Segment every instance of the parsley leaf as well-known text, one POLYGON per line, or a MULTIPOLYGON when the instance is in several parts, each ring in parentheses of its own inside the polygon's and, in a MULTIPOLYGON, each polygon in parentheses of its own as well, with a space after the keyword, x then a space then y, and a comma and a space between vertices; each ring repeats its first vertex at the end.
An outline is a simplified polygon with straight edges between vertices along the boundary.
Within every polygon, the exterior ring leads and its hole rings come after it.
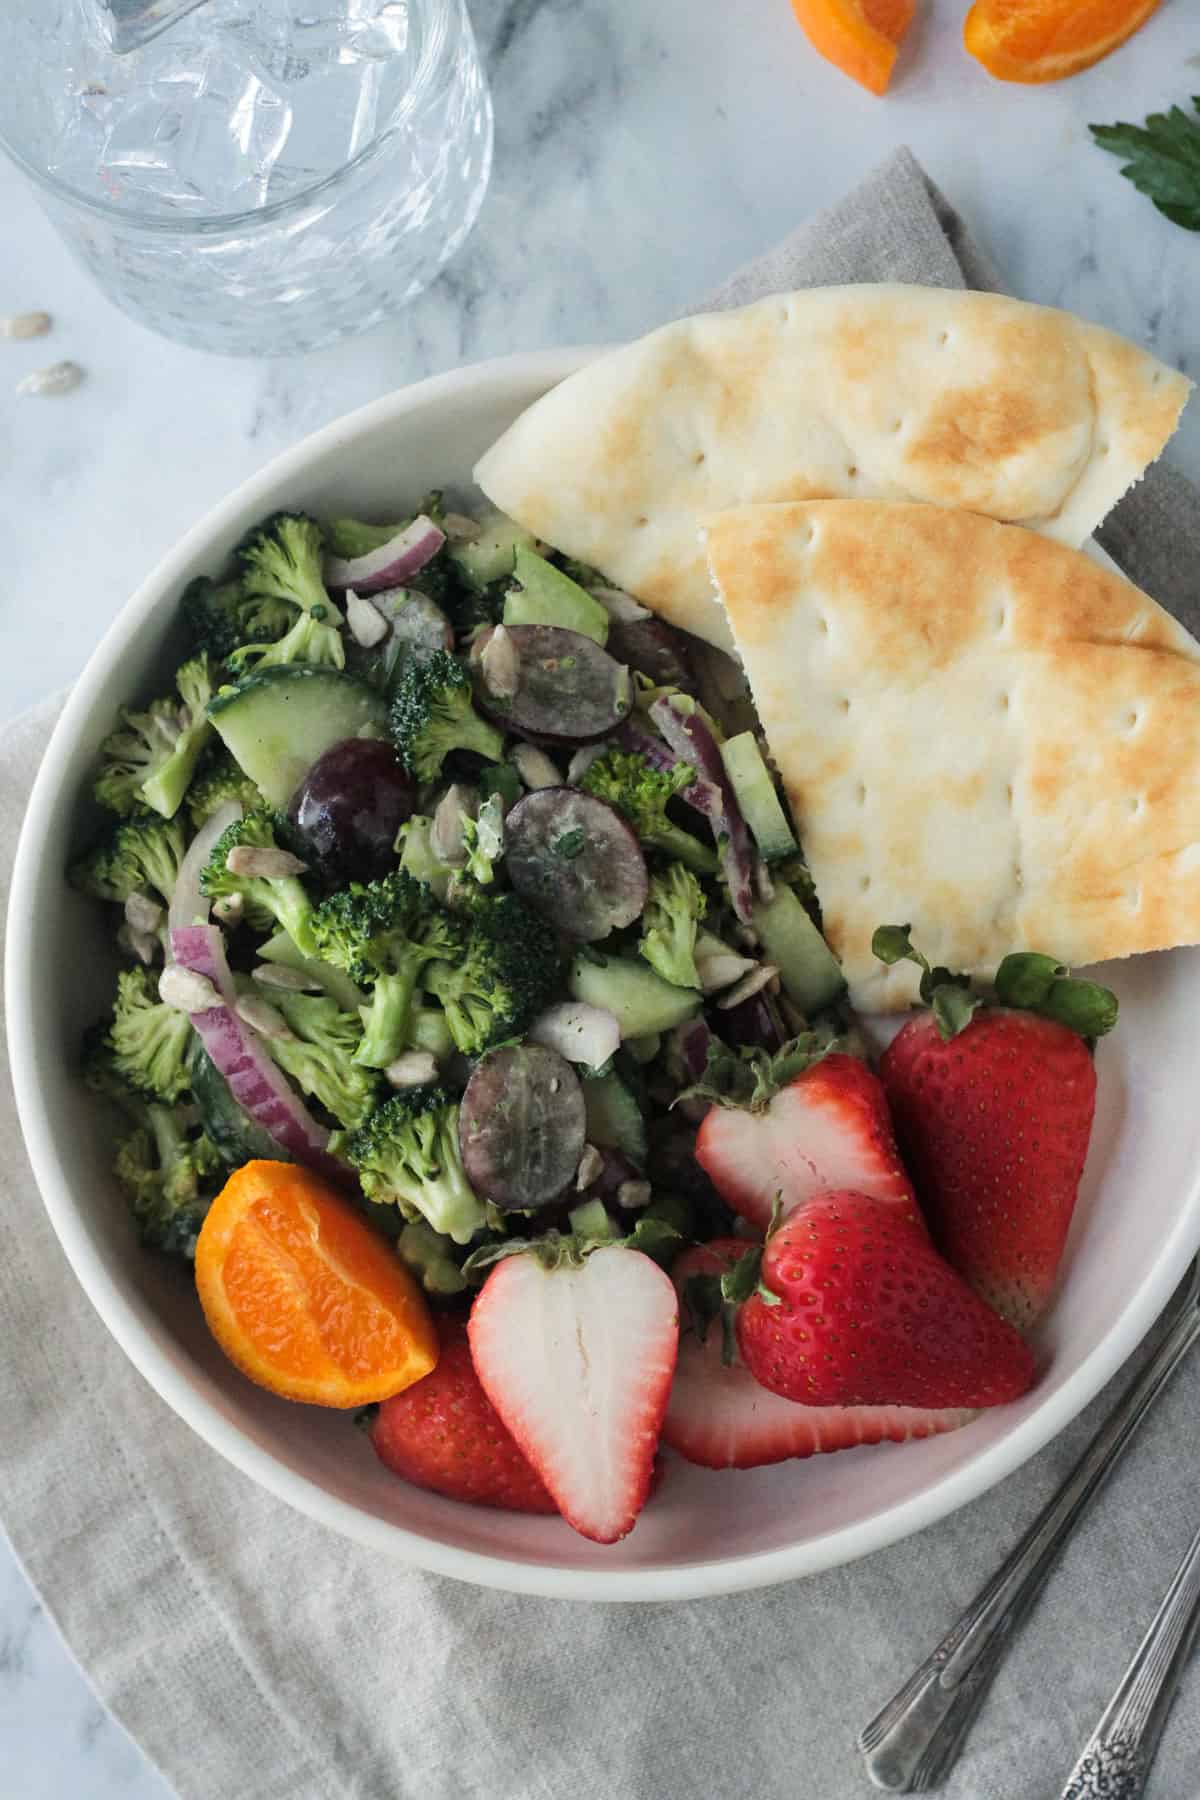
MULTIPOLYGON (((1173 106, 1169 112, 1149 115, 1142 127, 1127 123, 1088 126, 1097 145, 1126 161, 1121 173, 1170 220, 1188 230, 1200 231, 1200 121, 1191 118, 1180 106, 1173 106)), ((1200 115, 1200 95, 1191 102, 1200 115)))

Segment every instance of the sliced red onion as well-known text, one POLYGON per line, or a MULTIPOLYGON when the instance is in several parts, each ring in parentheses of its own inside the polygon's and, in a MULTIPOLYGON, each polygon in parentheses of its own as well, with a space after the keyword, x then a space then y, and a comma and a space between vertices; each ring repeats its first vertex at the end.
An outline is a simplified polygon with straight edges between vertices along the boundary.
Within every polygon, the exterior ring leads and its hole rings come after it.
POLYGON ((326 585, 332 590, 343 591, 353 588, 360 596, 403 584, 421 570, 443 546, 447 536, 427 515, 421 514, 378 548, 364 555, 349 559, 331 557, 326 559, 323 572, 326 585))
POLYGON ((170 934, 172 956, 179 965, 209 980, 220 995, 220 1005, 188 1015, 205 1048, 239 1105, 292 1157, 344 1187, 352 1178, 348 1167, 328 1153, 329 1133, 314 1119, 259 1040, 257 1033, 236 1013, 237 998, 220 931, 211 925, 173 927, 170 934))
POLYGON ((177 929, 198 925, 207 925, 210 915, 210 902, 200 889, 200 875, 208 862, 214 845, 228 826, 243 816, 243 809, 238 801, 228 801, 216 809, 198 830, 183 858, 168 912, 168 923, 172 937, 177 929))
POLYGON ((697 781, 683 797, 709 819, 736 916, 747 924, 752 924, 754 903, 754 850, 713 733, 700 712, 680 697, 662 697, 651 706, 649 715, 679 759, 688 761, 697 772, 697 781))
POLYGON ((581 1002, 568 1001, 550 1006, 535 1019, 527 1034, 531 1041, 556 1052, 569 1061, 595 1069, 601 1068, 620 1047, 620 1031, 618 1021, 610 1011, 581 1002))

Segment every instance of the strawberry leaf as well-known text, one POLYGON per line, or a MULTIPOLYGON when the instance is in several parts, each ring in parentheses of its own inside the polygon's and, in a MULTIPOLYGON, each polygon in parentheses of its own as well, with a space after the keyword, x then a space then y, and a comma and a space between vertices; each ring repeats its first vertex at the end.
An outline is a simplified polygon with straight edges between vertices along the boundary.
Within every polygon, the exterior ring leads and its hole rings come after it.
POLYGON ((950 1041, 969 1024, 980 1003, 979 998, 971 994, 964 986, 955 984, 942 984, 934 989, 931 1002, 931 1011, 940 1037, 946 1042, 950 1041))
POLYGON ((969 992, 969 977, 940 965, 931 967, 924 955, 913 946, 910 936, 911 924, 900 926, 882 926, 876 929, 872 941, 873 954, 888 967, 907 959, 922 970, 919 990, 921 999, 931 1007, 940 1036, 948 1042, 969 1023, 979 1003, 969 992))
POLYGON ((798 1035, 772 1054, 757 1046, 733 1050, 714 1036, 709 1043, 704 1075, 676 1095, 673 1106, 685 1099, 698 1098, 723 1106, 762 1112, 780 1089, 836 1049, 849 1051, 849 1046, 840 1039, 829 1026, 819 1026, 798 1035))

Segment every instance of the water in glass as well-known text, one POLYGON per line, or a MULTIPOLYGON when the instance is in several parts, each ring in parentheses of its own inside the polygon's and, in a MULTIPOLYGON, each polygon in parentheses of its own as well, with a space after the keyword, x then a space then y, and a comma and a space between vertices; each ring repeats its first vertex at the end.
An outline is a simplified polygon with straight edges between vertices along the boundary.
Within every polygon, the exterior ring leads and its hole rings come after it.
POLYGON ((208 0, 135 51, 115 55, 102 26, 102 0, 16 0, 15 49, 9 17, 8 79, 0 96, 0 140, 38 182, 43 202, 74 250, 116 302, 144 322, 187 343, 228 352, 288 352, 311 348, 380 321, 423 289, 466 236, 482 202, 491 164, 492 112, 463 0, 208 0))

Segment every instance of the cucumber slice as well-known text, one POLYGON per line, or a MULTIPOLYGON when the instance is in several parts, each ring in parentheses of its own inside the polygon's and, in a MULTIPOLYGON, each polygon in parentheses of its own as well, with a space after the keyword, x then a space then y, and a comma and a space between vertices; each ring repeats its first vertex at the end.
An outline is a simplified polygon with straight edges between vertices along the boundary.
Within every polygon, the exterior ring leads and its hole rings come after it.
POLYGON ((505 599, 503 621, 505 625, 550 625, 574 631, 592 639, 602 647, 606 644, 609 631, 609 617, 603 606, 584 588, 524 545, 516 549, 514 571, 518 587, 509 589, 505 599))
POLYGON ((619 1149, 641 1168, 645 1165, 647 1146, 645 1121, 634 1096, 616 1074, 610 1073, 585 1079, 582 1085, 585 1105, 587 1140, 598 1147, 619 1149))
POLYGON ((492 583, 512 575, 517 547, 532 549, 537 541, 534 536, 502 512, 488 508, 480 518, 480 536, 468 541, 452 541, 448 546, 447 553, 469 584, 480 591, 492 583))
POLYGON ((197 1037, 190 1055, 191 1089, 201 1124, 225 1163, 232 1169, 254 1159, 281 1161, 291 1160, 284 1149, 260 1126, 251 1119, 233 1097, 227 1083, 197 1037))
POLYGON ((841 967, 795 893, 788 887, 779 885, 770 903, 755 907, 753 919, 768 960, 779 967, 782 984, 788 995, 805 1014, 815 1013, 831 1003, 842 991, 844 983, 841 967))
POLYGON ((238 764, 273 807, 284 811, 310 767, 330 745, 355 736, 386 736, 387 708, 384 698, 349 675, 326 666, 282 665, 266 668, 221 691, 210 702, 207 714, 238 764))
POLYGON ((568 984, 571 997, 610 1011, 616 1016, 622 1038, 643 1036, 669 1029, 693 1016, 700 1008, 703 998, 697 990, 670 985, 639 959, 607 956, 602 964, 580 954, 572 962, 568 984))
POLYGON ((611 1239, 614 1235, 607 1210, 601 1200, 594 1199, 580 1204, 569 1211, 568 1217, 572 1233, 584 1238, 597 1239, 611 1239))
POLYGON ((794 854, 798 847, 770 773, 764 761, 753 733, 747 731, 725 741, 720 747, 723 761, 743 816, 765 861, 769 863, 794 854))

